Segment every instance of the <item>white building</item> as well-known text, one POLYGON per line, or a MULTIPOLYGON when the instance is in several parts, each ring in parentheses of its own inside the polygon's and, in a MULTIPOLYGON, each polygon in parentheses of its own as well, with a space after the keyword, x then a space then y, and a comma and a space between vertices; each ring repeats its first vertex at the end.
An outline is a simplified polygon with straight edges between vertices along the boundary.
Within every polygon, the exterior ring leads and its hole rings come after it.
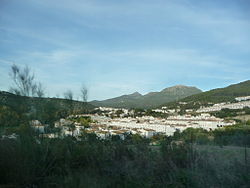
POLYGON ((242 97, 236 97, 235 100, 238 101, 243 101, 250 100, 250 96, 244 96, 242 97))
POLYGON ((31 127, 36 131, 43 134, 44 132, 45 134, 45 126, 43 125, 42 124, 40 121, 36 120, 32 120, 30 123, 31 127))

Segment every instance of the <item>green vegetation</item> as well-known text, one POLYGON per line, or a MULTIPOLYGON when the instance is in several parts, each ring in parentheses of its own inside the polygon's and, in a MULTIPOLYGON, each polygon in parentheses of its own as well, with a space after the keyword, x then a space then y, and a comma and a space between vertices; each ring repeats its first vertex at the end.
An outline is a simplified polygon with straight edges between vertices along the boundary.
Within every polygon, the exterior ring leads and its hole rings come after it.
POLYGON ((82 117, 78 117, 68 118, 68 119, 74 122, 81 123, 79 124, 85 127, 89 127, 89 124, 92 123, 93 123, 93 121, 90 116, 80 116, 82 117))
POLYGON ((186 129, 182 132, 175 132, 174 137, 173 135, 173 140, 180 140, 186 143, 190 143, 214 145, 227 146, 225 145, 244 146, 250 147, 250 125, 248 124, 242 125, 244 124, 237 124, 237 125, 225 127, 211 131, 209 131, 202 129, 198 129, 190 128, 186 129))
POLYGON ((217 117, 222 118, 231 117, 235 117, 239 115, 249 115, 250 113, 250 108, 246 107, 242 109, 227 109, 227 108, 220 110, 222 111, 212 112, 211 114, 217 117))
POLYGON ((132 113, 126 116, 135 117, 150 116, 155 117, 166 118, 169 116, 166 113, 158 112, 153 111, 149 109, 143 109, 138 108, 134 109, 129 109, 134 113, 132 113))
POLYGON ((215 103, 226 102, 234 101, 235 97, 245 96, 249 96, 250 94, 250 80, 243 82, 237 84, 231 85, 227 87, 223 88, 215 89, 205 92, 188 97, 182 100, 183 101, 187 102, 190 101, 211 102, 215 103))
POLYGON ((21 120, 20 116, 16 111, 10 110, 12 109, 6 106, 0 106, 0 126, 3 125, 6 127, 15 127, 19 125, 21 120))
MULTIPOLYGON (((25 116, 29 118, 27 119, 36 119, 42 122, 43 123, 47 123, 49 124, 62 117, 65 117, 70 114, 74 114, 85 113, 95 108, 94 107, 94 106, 84 102, 75 101, 71 100, 54 98, 48 98, 28 97, 16 95, 6 92, 0 92, 0 109, 3 108, 7 108, 9 112, 7 113, 17 113, 19 117, 20 116, 25 116)), ((0 122, 0 126, 2 124, 1 120, 0 122)))
MULTIPOLYGON (((211 133, 205 131, 193 129, 186 130, 182 133, 176 133, 174 137, 159 137, 161 140, 159 146, 149 146, 150 140, 144 139, 137 135, 128 136, 126 140, 121 140, 117 137, 105 140, 99 140, 94 134, 82 134, 81 141, 77 141, 72 137, 66 137, 62 139, 50 139, 38 137, 28 126, 22 126, 15 130, 18 135, 17 139, 9 139, 5 138, 0 140, 0 186, 3 187, 198 187, 248 187, 250 180, 249 155, 250 149, 245 150, 243 147, 217 147, 204 142, 199 142, 207 135, 211 136, 211 133), (207 145, 197 145, 197 143, 202 143, 207 145), (180 138, 184 141, 180 143, 180 138)), ((238 130, 244 127, 239 127, 227 129, 222 129, 219 131, 228 131, 228 135, 234 136, 238 134, 230 129, 238 130)), ((214 135, 219 138, 223 135, 213 132, 214 135)), ((235 145, 242 145, 244 142, 235 142, 235 145)), ((223 139, 222 144, 230 144, 223 139)), ((232 141, 238 140, 233 137, 232 141)))

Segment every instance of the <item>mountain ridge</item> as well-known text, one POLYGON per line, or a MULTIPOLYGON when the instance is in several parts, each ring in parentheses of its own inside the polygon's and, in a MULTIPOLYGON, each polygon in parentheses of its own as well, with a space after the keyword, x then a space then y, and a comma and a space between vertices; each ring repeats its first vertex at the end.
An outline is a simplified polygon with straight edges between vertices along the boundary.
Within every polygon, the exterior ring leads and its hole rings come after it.
POLYGON ((124 95, 108 99, 100 101, 94 100, 96 101, 91 101, 90 103, 96 106, 110 107, 123 108, 149 108, 156 107, 166 102, 170 102, 173 101, 195 94, 202 92, 201 90, 193 86, 177 85, 175 86, 169 87, 162 90, 158 92, 150 92, 144 95, 140 94, 139 92, 135 92, 131 94, 124 95))

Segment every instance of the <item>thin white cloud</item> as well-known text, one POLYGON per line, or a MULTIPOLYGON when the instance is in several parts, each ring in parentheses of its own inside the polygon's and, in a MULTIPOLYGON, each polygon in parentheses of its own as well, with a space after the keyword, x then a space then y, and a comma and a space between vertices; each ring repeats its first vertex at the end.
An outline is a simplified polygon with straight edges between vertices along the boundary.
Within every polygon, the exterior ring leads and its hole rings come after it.
POLYGON ((0 59, 0 62, 3 66, 3 64, 11 66, 14 62, 2 59, 0 59))
POLYGON ((119 3, 111 2, 113 3, 98 1, 61 1, 54 2, 56 1, 36 1, 47 7, 53 7, 58 10, 66 12, 65 17, 74 15, 71 21, 91 27, 105 28, 106 27, 115 29, 119 28, 125 30, 133 27, 124 27, 134 22, 134 27, 137 27, 136 25, 153 25, 153 23, 159 23, 166 26, 176 27, 178 25, 187 24, 198 29, 200 29, 215 40, 221 43, 225 43, 227 45, 240 45, 249 43, 249 37, 248 32, 250 29, 250 21, 247 19, 242 19, 240 14, 236 11, 212 7, 205 7, 195 6, 187 1, 161 1, 157 2, 147 1, 140 2, 136 1, 129 1, 125 3, 119 3))

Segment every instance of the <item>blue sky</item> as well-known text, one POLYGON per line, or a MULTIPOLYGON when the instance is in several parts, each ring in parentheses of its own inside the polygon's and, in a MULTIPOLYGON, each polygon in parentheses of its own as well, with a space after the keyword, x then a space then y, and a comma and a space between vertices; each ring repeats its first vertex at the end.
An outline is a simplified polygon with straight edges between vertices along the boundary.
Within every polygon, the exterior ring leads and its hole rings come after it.
POLYGON ((12 63, 22 66, 29 65, 35 73, 37 79, 45 85, 47 96, 62 95, 67 89, 71 89, 77 98, 81 85, 83 84, 89 89, 89 100, 109 98, 138 91, 143 94, 153 91, 159 91, 167 87, 179 84, 195 86, 203 90, 207 90, 250 79, 250 0, 244 0, 129 0, 123 1, 109 0, 0 0, 0 90, 8 90, 11 84, 8 74, 12 63))

